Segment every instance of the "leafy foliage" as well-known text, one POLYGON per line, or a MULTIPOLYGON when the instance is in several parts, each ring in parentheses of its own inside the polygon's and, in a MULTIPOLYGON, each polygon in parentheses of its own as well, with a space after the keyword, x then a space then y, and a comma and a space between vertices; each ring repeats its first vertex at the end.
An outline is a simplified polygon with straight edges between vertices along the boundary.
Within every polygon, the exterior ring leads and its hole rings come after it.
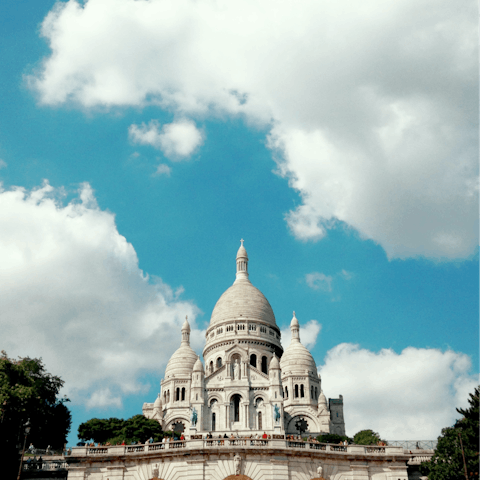
POLYGON ((19 453, 25 440, 38 448, 45 448, 49 445, 54 449, 62 450, 71 424, 71 415, 65 403, 69 401, 66 397, 59 399, 57 397, 64 382, 58 376, 54 376, 46 371, 41 359, 21 358, 11 360, 3 350, 0 356, 0 448, 1 455, 4 460, 2 464, 2 478, 16 478, 20 458, 19 453), (29 419, 31 430, 25 438, 25 424, 29 419))
POLYGON ((462 444, 465 456, 465 461, 467 468, 467 475, 469 479, 475 480, 479 480, 479 387, 477 387, 473 393, 469 394, 470 398, 469 401, 470 407, 467 409, 456 409, 464 417, 457 421, 453 427, 447 427, 442 430, 442 434, 438 439, 438 444, 432 459, 428 462, 423 462, 421 468, 423 474, 428 476, 429 480, 441 480, 445 479, 454 480, 465 480, 465 470, 461 448, 462 444))
POLYGON ((381 439, 379 434, 372 430, 368 429, 367 430, 363 430, 356 433, 353 438, 353 442, 358 445, 376 445, 380 442, 387 443, 381 439))
POLYGON ((78 437, 83 440, 92 440, 97 443, 104 443, 109 442, 113 444, 124 442, 128 444, 139 441, 144 442, 152 436, 154 441, 160 441, 164 435, 160 425, 157 421, 148 419, 140 414, 132 417, 126 420, 116 418, 102 419, 95 418, 81 424, 78 430, 78 437))
POLYGON ((347 442, 351 443, 352 439, 349 438, 349 437, 336 434, 324 434, 318 436, 317 439, 321 443, 338 444, 341 442, 343 443, 346 439, 347 442))
POLYGON ((57 399, 59 392, 64 383, 60 377, 52 375, 46 371, 41 359, 21 358, 17 360, 8 358, 6 352, 2 350, 0 358, 0 403, 2 407, 1 418, 2 423, 3 439, 13 441, 17 444, 22 443, 24 432, 23 426, 30 418, 31 430, 27 440, 39 448, 45 448, 49 445, 55 449, 62 449, 66 441, 66 437, 70 429, 71 421, 71 415, 65 403, 69 401, 66 397, 57 399))

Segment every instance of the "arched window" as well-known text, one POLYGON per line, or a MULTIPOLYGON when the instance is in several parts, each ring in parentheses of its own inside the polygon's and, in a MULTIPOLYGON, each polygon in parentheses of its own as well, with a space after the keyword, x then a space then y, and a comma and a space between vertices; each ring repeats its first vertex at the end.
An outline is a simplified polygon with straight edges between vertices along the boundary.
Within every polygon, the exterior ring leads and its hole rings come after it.
POLYGON ((198 400, 198 394, 196 394, 196 400, 198 400))
POLYGON ((263 429, 262 422, 262 412, 258 412, 258 430, 262 430, 263 429))
POLYGON ((288 398, 288 388, 289 387, 285 386, 285 398, 288 398))
POLYGON ((314 399, 314 388, 315 387, 311 386, 311 399, 314 399))
POLYGON ((299 395, 298 384, 295 384, 294 391, 294 398, 298 398, 299 395))
POLYGON ((222 367, 222 360, 220 356, 218 359, 217 357, 217 369, 221 367, 222 367))
POLYGON ((167 394, 167 403, 171 402, 170 401, 170 392, 168 389, 167 394))
POLYGON ((318 391, 316 386, 315 388, 315 400, 319 399, 318 398, 318 391))
POLYGON ((214 413, 212 413, 212 423, 211 428, 212 426, 211 430, 214 431, 215 431, 216 427, 216 414, 214 413))
POLYGON ((181 400, 184 401, 185 399, 185 387, 182 387, 181 392, 181 400))
POLYGON ((257 356, 255 354, 251 354, 253 355, 250 355, 250 365, 251 365, 256 368, 257 366, 257 356))
POLYGON ((165 391, 164 393, 164 403, 168 402, 167 401, 167 395, 165 391))
POLYGON ((214 365, 212 360, 210 363, 210 373, 213 373, 214 371, 214 365))
POLYGON ((175 401, 179 401, 180 397, 180 388, 177 388, 176 390, 176 394, 175 401))
POLYGON ((305 385, 301 384, 300 389, 300 396, 303 398, 305 396, 304 393, 304 386, 305 385))
POLYGON ((267 361, 267 357, 266 356, 262 356, 262 358, 261 371, 266 374, 268 373, 267 361))
POLYGON ((233 407, 233 414, 234 422, 239 422, 240 420, 240 402, 241 398, 240 395, 236 394, 232 397, 233 407))

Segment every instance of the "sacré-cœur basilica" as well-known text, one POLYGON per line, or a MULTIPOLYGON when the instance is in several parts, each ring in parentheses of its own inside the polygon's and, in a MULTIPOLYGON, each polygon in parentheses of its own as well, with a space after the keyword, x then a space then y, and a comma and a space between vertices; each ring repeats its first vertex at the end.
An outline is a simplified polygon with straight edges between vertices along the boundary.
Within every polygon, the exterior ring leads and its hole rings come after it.
POLYGON ((284 352, 281 343, 281 334, 276 322, 273 310, 264 295, 250 282, 248 272, 248 256, 242 241, 236 257, 236 278, 232 286, 226 290, 215 305, 206 334, 206 343, 203 353, 206 368, 189 344, 190 327, 186 319, 181 332, 182 338, 180 347, 173 355, 167 365, 164 378, 161 382, 161 392, 154 404, 144 403, 143 412, 146 417, 157 419, 165 430, 181 431, 188 435, 190 431, 229 434, 249 435, 253 432, 305 434, 336 433, 345 435, 342 398, 332 399, 327 403, 314 359, 308 350, 302 345, 299 333, 300 326, 295 314, 291 322, 292 340, 284 352), (192 416, 196 416, 196 424, 192 426, 192 416))
POLYGON ((290 324, 292 343, 284 350, 281 343, 281 334, 268 299, 249 281, 247 252, 242 243, 236 255, 236 277, 232 286, 226 290, 215 305, 206 334, 206 344, 203 351, 204 364, 190 346, 190 327, 187 319, 181 328, 181 345, 169 360, 159 394, 154 403, 144 403, 143 413, 146 417, 157 420, 165 431, 183 432, 184 440, 162 443, 73 448, 68 475, 68 480, 174 480, 178 479, 211 480, 407 480, 407 457, 402 447, 347 445, 329 445, 299 439, 298 435, 310 438, 322 433, 345 434, 342 396, 327 401, 313 356, 301 343, 299 322, 294 314, 290 324))

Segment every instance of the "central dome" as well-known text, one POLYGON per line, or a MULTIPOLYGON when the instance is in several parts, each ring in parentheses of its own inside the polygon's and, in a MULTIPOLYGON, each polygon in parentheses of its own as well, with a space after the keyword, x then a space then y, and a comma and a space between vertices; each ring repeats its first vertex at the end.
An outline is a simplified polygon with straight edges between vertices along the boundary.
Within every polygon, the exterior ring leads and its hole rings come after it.
POLYGON ((254 320, 266 323, 271 326, 277 326, 272 308, 264 295, 246 279, 235 283, 225 291, 215 305, 211 318, 210 327, 224 322, 228 320, 254 320))

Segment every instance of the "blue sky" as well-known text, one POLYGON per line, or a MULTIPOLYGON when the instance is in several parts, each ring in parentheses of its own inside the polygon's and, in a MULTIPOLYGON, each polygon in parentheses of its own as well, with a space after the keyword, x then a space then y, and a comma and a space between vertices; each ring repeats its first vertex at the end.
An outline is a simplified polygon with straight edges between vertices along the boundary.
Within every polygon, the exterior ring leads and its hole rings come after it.
POLYGON ((141 412, 142 402, 154 400, 168 359, 180 343, 180 323, 187 314, 193 326, 192 345, 201 354, 204 330, 217 299, 234 280, 236 250, 242 237, 250 257, 250 279, 268 298, 285 335, 294 309, 302 325, 302 341, 309 346, 320 370, 327 398, 344 394, 347 434, 371 427, 390 439, 430 439, 455 420, 457 407, 478 382, 478 137, 475 4, 441 0, 433 11, 427 1, 401 1, 387 10, 382 2, 372 0, 352 9, 349 3, 306 2, 301 12, 290 2, 243 2, 96 0, 84 2, 22 1, 1 4, 0 85, 0 256, 2 346, 10 356, 42 356, 49 370, 65 379, 73 415, 72 445, 78 424, 92 417, 127 417, 141 412))

